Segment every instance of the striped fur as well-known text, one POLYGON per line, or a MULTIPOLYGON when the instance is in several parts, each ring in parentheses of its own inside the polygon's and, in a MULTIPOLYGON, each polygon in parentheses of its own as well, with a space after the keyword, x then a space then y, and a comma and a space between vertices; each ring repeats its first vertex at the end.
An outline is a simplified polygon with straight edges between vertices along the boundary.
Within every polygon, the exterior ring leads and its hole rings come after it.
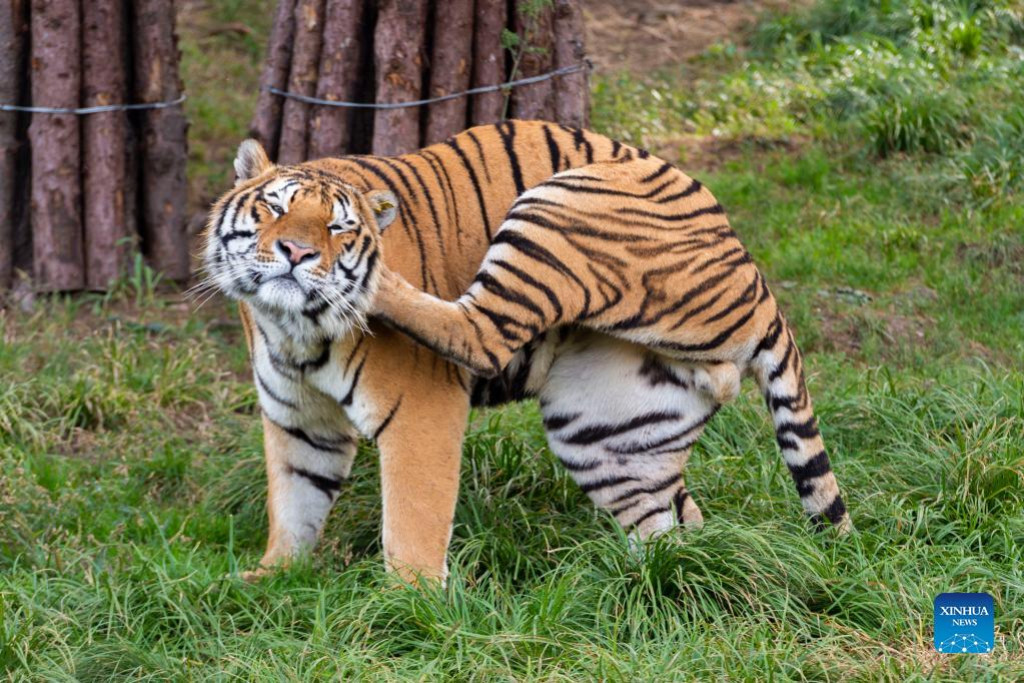
MULTIPOLYGON (((694 440, 719 403, 736 393, 736 368, 727 363, 679 361, 662 349, 578 326, 552 326, 520 344, 488 378, 472 374, 366 315, 384 274, 395 272, 418 289, 443 299, 455 299, 469 288, 515 198, 561 171, 614 159, 646 159, 648 154, 596 134, 546 123, 512 121, 473 129, 416 153, 393 158, 353 157, 320 160, 289 167, 274 167, 256 143, 244 142, 235 164, 239 182, 213 206, 206 234, 207 284, 239 300, 263 415, 269 490, 270 534, 262 568, 286 561, 315 544, 331 506, 341 497, 359 435, 377 440, 381 455, 383 547, 387 566, 406 578, 443 577, 456 496, 463 434, 470 404, 491 405, 539 394, 552 447, 592 498, 642 536, 668 527, 677 519, 698 525, 700 513, 678 477, 694 440), (601 487, 618 461, 637 456, 630 450, 665 441, 636 481, 601 487), (578 368, 598 364, 609 374, 600 381, 580 375, 578 368), (572 409, 585 403, 593 409, 585 416, 572 409), (393 215, 394 224, 379 232, 393 215)), ((787 330, 766 351, 783 352, 789 338, 787 330)))
POLYGON ((420 291, 386 271, 375 301, 376 311, 391 324, 443 356, 483 376, 497 376, 525 346, 549 330, 568 326, 590 332, 590 348, 542 385, 541 398, 558 397, 544 406, 554 448, 596 503, 618 515, 628 509, 627 526, 670 513, 672 496, 687 497, 679 471, 693 443, 722 400, 734 394, 741 373, 752 373, 763 391, 774 421, 777 440, 809 515, 847 529, 850 524, 819 431, 804 380, 801 356, 789 328, 763 278, 728 223, 721 207, 706 188, 666 162, 651 157, 598 163, 560 173, 521 195, 509 212, 470 287, 454 302, 445 301, 420 291), (637 394, 635 383, 619 377, 644 373, 664 380, 637 394), (627 352, 619 353, 615 344, 646 348, 650 355, 640 364, 627 352), (696 375, 705 375, 704 391, 679 391, 654 398, 675 385, 697 386, 696 375), (632 514, 652 488, 662 497, 632 514), (610 404, 605 393, 622 391, 610 404), (562 390, 566 381, 573 383, 572 392, 562 390))

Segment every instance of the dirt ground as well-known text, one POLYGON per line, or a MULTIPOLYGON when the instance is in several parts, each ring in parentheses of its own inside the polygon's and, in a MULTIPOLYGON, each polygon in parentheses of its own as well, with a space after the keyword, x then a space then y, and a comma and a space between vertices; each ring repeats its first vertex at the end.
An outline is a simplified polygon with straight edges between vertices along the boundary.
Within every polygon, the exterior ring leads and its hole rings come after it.
POLYGON ((808 0, 690 0, 673 2, 642 0, 583 0, 587 36, 586 41, 588 54, 598 68, 618 71, 623 70, 640 75, 679 64, 699 54, 714 43, 729 41, 742 44, 745 31, 761 13, 767 10, 792 6, 808 0))

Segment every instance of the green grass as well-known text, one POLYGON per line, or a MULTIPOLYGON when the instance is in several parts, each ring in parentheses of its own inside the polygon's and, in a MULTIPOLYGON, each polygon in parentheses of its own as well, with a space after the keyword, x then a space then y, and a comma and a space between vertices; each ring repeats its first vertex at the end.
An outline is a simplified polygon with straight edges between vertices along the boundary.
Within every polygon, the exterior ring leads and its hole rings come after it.
MULTIPOLYGON (((467 441, 447 590, 396 589, 381 572, 377 451, 365 444, 318 553, 306 563, 253 586, 236 578, 259 559, 266 532, 260 426, 239 325, 231 308, 215 302, 197 311, 161 290, 142 264, 108 297, 51 298, 33 312, 0 311, 0 666, 12 680, 303 680, 315 677, 434 680, 1018 680, 1024 676, 1024 202, 1018 193, 1021 119, 973 86, 960 90, 948 113, 956 122, 983 122, 947 145, 903 144, 901 152, 879 148, 867 118, 830 118, 779 81, 806 70, 806 83, 822 87, 830 69, 778 71, 765 91, 750 74, 839 45, 885 38, 903 59, 920 46, 903 28, 899 4, 827 2, 805 14, 771 17, 754 34, 753 50, 717 48, 695 65, 701 94, 722 87, 721 158, 695 172, 718 196, 779 297, 807 355, 810 391, 858 532, 840 540, 808 529, 753 386, 715 418, 687 470, 687 481, 708 522, 701 532, 672 534, 634 557, 609 517, 594 510, 547 449, 535 403, 475 414, 467 441), (978 590, 996 598, 997 646, 990 656, 939 656, 931 648, 931 601, 940 592, 978 590), (754 101, 727 102, 741 82, 754 101)), ((212 195, 227 182, 218 164, 248 116, 238 91, 221 93, 202 76, 229 52, 251 79, 259 51, 198 29, 183 31, 194 140, 202 145, 191 166, 197 189, 212 195)), ((596 85, 595 127, 661 150, 683 131, 702 134, 683 74, 601 76, 596 85)), ((1012 36, 985 31, 980 44, 956 37, 963 59, 1009 58, 1012 36)), ((233 21, 249 2, 217 3, 196 25, 233 21)))

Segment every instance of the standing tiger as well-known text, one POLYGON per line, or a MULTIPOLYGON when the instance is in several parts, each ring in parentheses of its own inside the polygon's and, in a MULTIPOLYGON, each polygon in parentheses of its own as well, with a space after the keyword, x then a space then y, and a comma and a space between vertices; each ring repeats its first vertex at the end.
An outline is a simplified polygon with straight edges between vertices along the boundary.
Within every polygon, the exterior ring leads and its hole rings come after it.
MULTIPOLYGON (((808 511, 845 528, 848 521, 816 429, 791 336, 758 274, 755 299, 732 302, 733 310, 756 308, 749 330, 762 334, 748 350, 757 359, 719 363, 717 354, 680 352, 654 346, 654 336, 600 332, 585 324, 556 326, 552 322, 610 305, 619 282, 588 279, 642 245, 610 240, 588 253, 593 260, 583 268, 590 302, 577 310, 571 293, 539 279, 560 272, 554 265, 513 272, 517 287, 529 286, 520 315, 532 312, 538 334, 530 339, 515 320, 494 319, 495 330, 520 329, 514 353, 483 339, 475 350, 499 355, 480 365, 470 349, 451 358, 480 367, 488 377, 476 375, 366 314, 395 295, 404 303, 407 285, 441 300, 455 300, 473 284, 474 292, 503 287, 496 268, 476 276, 484 259, 509 248, 502 222, 517 198, 562 171, 614 160, 640 160, 659 170, 664 165, 644 152, 593 133, 542 122, 511 121, 472 129, 415 153, 391 158, 354 156, 275 167, 255 141, 243 142, 235 163, 237 184, 214 205, 207 228, 205 258, 211 284, 239 301, 263 417, 270 530, 260 572, 313 547, 350 471, 359 435, 376 440, 380 451, 382 487, 382 543, 387 567, 405 578, 444 578, 458 483, 462 443, 469 408, 539 395, 552 448, 589 496, 642 538, 679 522, 698 526, 702 516, 682 481, 682 467, 697 437, 720 403, 736 394, 739 369, 751 367, 767 385, 780 442, 808 511), (587 404, 588 415, 565 408, 587 404), (799 425, 785 416, 808 416, 799 425), (552 317, 555 306, 573 306, 552 317)), ((668 204, 710 202, 699 215, 725 221, 705 190, 673 190, 685 177, 666 164, 649 189, 668 204)), ((729 320, 728 291, 713 291, 686 329, 698 335, 716 310, 729 320)), ((558 178, 541 193, 569 184, 598 182, 558 178)), ((655 219, 637 215, 622 223, 620 230, 655 219)), ((652 272, 652 286, 679 279, 652 272)), ((686 291, 656 290, 681 302, 686 291)), ((739 349, 737 340, 723 338, 721 348, 739 349)), ((399 311, 387 310, 392 320, 410 323, 399 311)), ((597 207, 608 200, 582 190, 597 207)), ((651 312, 641 303, 636 316, 651 312)))

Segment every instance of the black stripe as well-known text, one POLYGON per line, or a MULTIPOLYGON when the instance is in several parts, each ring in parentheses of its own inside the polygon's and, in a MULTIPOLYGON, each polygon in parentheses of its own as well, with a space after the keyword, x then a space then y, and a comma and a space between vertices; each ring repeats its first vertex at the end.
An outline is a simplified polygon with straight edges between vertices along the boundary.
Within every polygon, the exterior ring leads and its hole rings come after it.
POLYGON ((375 440, 382 434, 389 425, 397 412, 402 402, 402 396, 398 400, 385 418, 374 432, 372 438, 375 440))
POLYGON ((637 528, 641 523, 653 516, 664 512, 668 512, 670 508, 667 506, 662 506, 653 508, 642 515, 637 519, 630 523, 629 528, 637 528))
POLYGON ((558 430, 566 426, 580 417, 580 413, 570 415, 568 414, 556 414, 544 416, 543 423, 546 430, 553 431, 558 430))
POLYGON ((668 221, 687 221, 705 215, 719 215, 725 213, 724 208, 717 203, 711 206, 698 209, 686 213, 676 214, 663 214, 642 209, 626 208, 620 208, 616 209, 616 214, 637 215, 645 217, 668 221))
POLYGON ((549 158, 552 170, 552 175, 559 172, 560 168, 559 161, 560 155, 560 151, 548 125, 544 125, 543 128, 549 154, 549 158))
POLYGON ((258 371, 254 368, 254 375, 257 383, 267 396, 278 403, 292 409, 298 409, 298 406, 293 402, 282 397, 271 389, 269 387, 263 379, 258 371))
POLYGON ((619 455, 637 455, 643 453, 654 455, 662 454, 666 452, 678 452, 692 446, 694 441, 674 445, 671 451, 664 451, 652 452, 652 449, 659 449, 673 442, 688 436, 704 427, 717 413, 721 406, 716 405, 709 412, 696 422, 676 432, 652 442, 634 442, 617 446, 605 446, 609 452, 619 455))
MULTIPOLYGON (((826 452, 823 450, 809 459, 802 465, 788 465, 791 474, 798 487, 806 484, 809 480, 829 473, 831 470, 829 459, 826 452)), ((807 494, 801 491, 802 496, 807 494)))
POLYGON ((769 327, 765 336, 761 339, 751 355, 751 361, 761 353, 770 350, 774 348, 781 333, 783 328, 782 320, 779 314, 778 312, 769 327))
POLYGON ((484 224, 486 234, 489 240, 492 236, 492 232, 486 205, 479 180, 464 151, 460 148, 456 139, 452 138, 443 143, 455 151, 469 174, 471 183, 475 192, 479 208, 484 224))
POLYGON ((662 176, 673 168, 672 164, 666 162, 655 171, 639 180, 640 184, 646 184, 662 176))
POLYGON ((512 175, 516 189, 516 196, 521 195, 525 190, 521 167, 516 153, 514 147, 515 127, 512 121, 505 121, 497 126, 503 145, 505 151, 508 158, 512 175))
POLYGON ((342 480, 317 474, 310 471, 304 468, 288 465, 288 471, 292 474, 298 475, 306 479, 315 487, 328 496, 329 499, 333 501, 334 495, 341 488, 342 480))
POLYGON ((604 461, 600 459, 595 459, 578 463, 571 462, 561 456, 558 456, 559 461, 571 472, 582 472, 591 471, 598 468, 604 461))
POLYGON ((359 363, 354 372, 349 389, 344 397, 338 402, 343 406, 350 406, 353 400, 355 391, 359 382, 364 365, 369 354, 367 353, 359 363))
POLYGON ((347 450, 342 447, 345 445, 352 445, 352 440, 348 437, 340 437, 327 441, 320 437, 312 437, 300 428, 276 425, 293 437, 302 441, 316 450, 343 455, 349 454, 347 450))
POLYGON ((507 261, 501 259, 497 259, 491 262, 492 265, 505 269, 527 284, 534 287, 543 293, 551 304, 555 312, 555 319, 557 320, 561 318, 563 314, 563 309, 559 300, 553 289, 548 286, 507 261))
POLYGON ((778 435, 791 433, 802 439, 807 439, 815 437, 820 434, 816 421, 816 419, 813 415, 802 423, 785 422, 776 427, 776 432, 778 435))
POLYGON ((811 517, 811 521, 820 529, 824 526, 822 518, 823 516, 834 525, 840 522, 847 512, 846 507, 841 497, 837 495, 830 505, 824 510, 822 514, 818 514, 811 517))
POLYGON ((685 190, 678 193, 659 198, 656 202, 660 203, 667 203, 684 198, 696 193, 702 188, 702 184, 694 178, 691 183, 685 190))
POLYGON ((610 501, 609 505, 617 503, 639 494, 656 494, 661 492, 678 482, 682 477, 682 473, 675 473, 664 479, 645 486, 631 488, 610 501))
POLYGON ((670 420, 677 419, 682 416, 677 412, 671 411, 655 411, 635 417, 625 422, 614 424, 604 424, 592 425, 579 430, 563 438, 558 438, 561 442, 574 445, 589 445, 610 437, 622 434, 637 428, 670 420))
POLYGON ((483 147, 472 129, 466 131, 466 135, 475 145, 480 163, 483 169, 485 178, 488 184, 492 183, 486 158, 483 147))
POLYGON ((685 502, 689 496, 688 490, 684 487, 682 487, 673 495, 673 505, 676 511, 677 519, 680 524, 684 522, 683 515, 683 511, 685 502))
POLYGON ((776 366, 774 370, 769 374, 768 383, 770 383, 779 378, 786 370, 789 366, 790 358, 794 349, 794 345, 791 339, 787 344, 786 350, 782 359, 776 366))
POLYGON ((614 477, 608 477, 581 484, 580 488, 584 493, 588 493, 625 483, 637 481, 637 478, 632 476, 618 476, 614 477))
POLYGON ((479 285, 492 294, 506 301, 520 306, 533 313, 539 318, 542 324, 545 320, 545 315, 543 310, 528 297, 521 293, 513 291, 508 288, 501 282, 485 271, 480 271, 474 279, 473 283, 479 285))

